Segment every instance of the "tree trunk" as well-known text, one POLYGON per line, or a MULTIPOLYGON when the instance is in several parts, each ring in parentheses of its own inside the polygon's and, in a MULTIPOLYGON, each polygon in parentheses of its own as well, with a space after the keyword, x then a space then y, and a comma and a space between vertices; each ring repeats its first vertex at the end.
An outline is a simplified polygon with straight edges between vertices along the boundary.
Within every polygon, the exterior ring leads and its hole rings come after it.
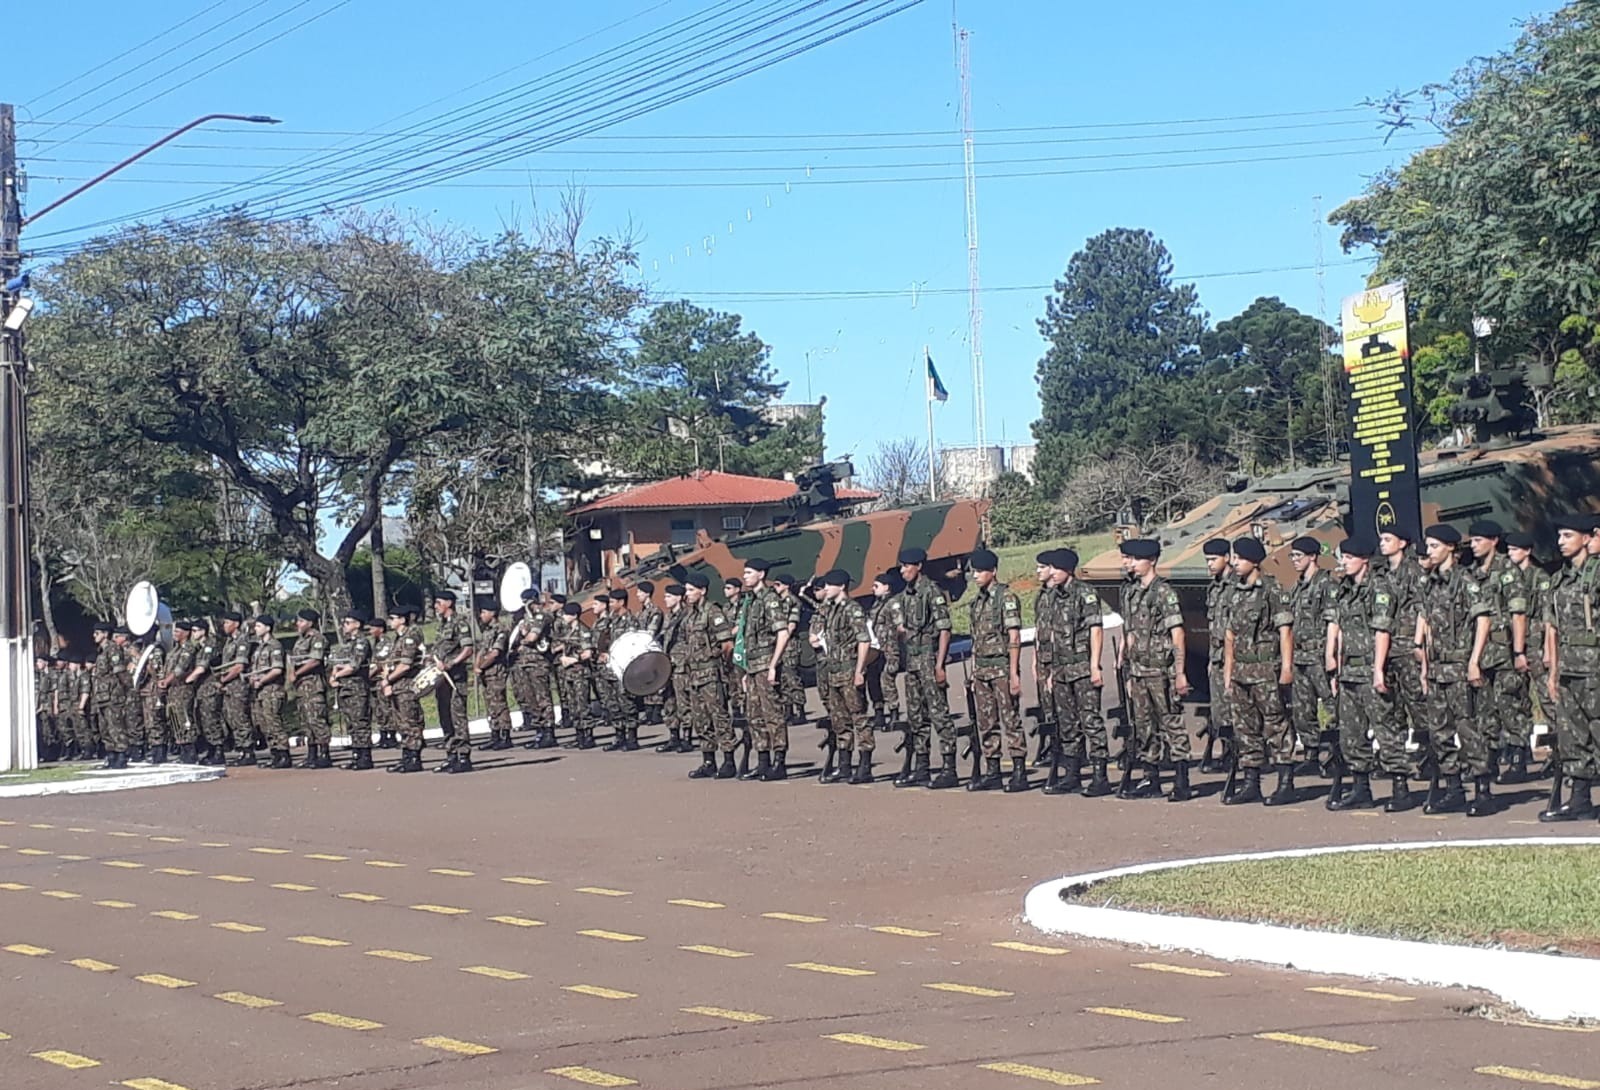
POLYGON ((51 584, 43 546, 42 535, 36 532, 31 535, 33 548, 33 559, 41 605, 42 616, 48 633, 50 647, 52 651, 60 647, 51 598, 51 584))
POLYGON ((385 542, 381 515, 370 532, 369 545, 372 559, 371 564, 371 579, 374 616, 381 618, 388 618, 388 596, 386 580, 385 553, 385 542))

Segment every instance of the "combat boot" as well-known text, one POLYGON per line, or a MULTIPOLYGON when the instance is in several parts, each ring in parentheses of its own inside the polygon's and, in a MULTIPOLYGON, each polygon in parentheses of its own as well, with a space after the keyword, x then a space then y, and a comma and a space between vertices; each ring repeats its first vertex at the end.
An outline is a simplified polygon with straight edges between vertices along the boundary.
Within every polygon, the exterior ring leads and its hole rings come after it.
POLYGON ((1466 809, 1466 816, 1471 817, 1487 816, 1495 811, 1495 805, 1491 791, 1492 776, 1480 775, 1474 779, 1474 798, 1466 809))
POLYGON ((576 748, 582 750, 594 749, 596 745, 593 728, 578 727, 576 731, 577 736, 576 741, 576 748))
MULTIPOLYGON (((185 764, 192 764, 196 763, 196 750, 194 744, 184 744, 179 746, 178 755, 178 762, 185 764)), ((205 760, 210 761, 212 755, 209 752, 205 760)))
POLYGON ((107 751, 104 764, 100 766, 98 770, 115 770, 120 767, 117 761, 118 755, 117 751, 107 751))
POLYGON ((874 780, 872 769, 872 751, 862 751, 854 773, 848 782, 855 785, 871 784, 874 780))
POLYGON ((851 750, 840 750, 838 754, 838 761, 834 770, 819 778, 820 783, 834 784, 848 782, 853 772, 853 755, 851 750))
POLYGON ((1352 775, 1352 787, 1347 791, 1342 793, 1336 800, 1331 797, 1327 805, 1328 810, 1340 811, 1372 808, 1376 803, 1371 791, 1370 773, 1358 772, 1352 775))
POLYGON ((1514 745, 1506 748, 1499 774, 1495 778, 1495 782, 1502 784, 1515 784, 1524 782, 1527 778, 1527 765, 1529 752, 1526 746, 1514 745))
POLYGON ((1455 812, 1464 808, 1467 803, 1460 773, 1451 773, 1446 776, 1446 787, 1437 799, 1431 797, 1424 806, 1424 812, 1430 814, 1455 812))
POLYGON ((739 777, 743 781, 765 780, 771 768, 771 759, 768 751, 759 751, 757 765, 752 769, 739 777))
POLYGON ((331 746, 326 743, 319 745, 317 755, 316 762, 313 767, 319 769, 330 769, 334 767, 331 755, 331 746))
POLYGON ((613 728, 613 735, 611 741, 602 747, 602 751, 611 752, 619 751, 625 748, 625 728, 618 726, 613 728))
POLYGON ((449 774, 457 774, 474 772, 474 768, 470 751, 463 751, 454 757, 448 768, 449 774))
POLYGON ((688 774, 690 779, 699 779, 714 778, 719 774, 714 753, 709 751, 702 754, 702 764, 688 774))
POLYGON ((1296 788, 1294 779, 1296 770, 1296 765, 1286 763, 1278 766, 1278 778, 1276 787, 1272 794, 1263 801, 1265 806, 1280 806, 1292 803, 1295 799, 1296 788))
POLYGON ((1431 814, 1436 812, 1443 798, 1443 793, 1441 789, 1441 775, 1436 767, 1429 778, 1429 787, 1423 804, 1424 812, 1431 814))
POLYGON ((787 779, 786 750, 773 750, 771 763, 766 773, 759 778, 766 782, 779 782, 787 779))
POLYGON ((1540 813, 1539 820, 1545 823, 1560 823, 1594 818, 1596 812, 1591 800, 1591 785, 1589 780, 1573 778, 1570 784, 1570 793, 1567 801, 1562 805, 1540 813))
POLYGON ((348 770, 369 770, 374 767, 371 748, 355 748, 352 760, 344 767, 348 770))
POLYGON ((415 773, 423 771, 420 750, 402 749, 400 761, 386 769, 390 773, 415 773))
POLYGON ((1063 795, 1077 793, 1081 787, 1081 761, 1079 755, 1075 753, 1068 759, 1065 776, 1063 775, 1055 753, 1053 754, 1047 781, 1041 791, 1047 795, 1063 795))
POLYGON ((698 752, 698 747, 690 736, 688 731, 685 731, 683 737, 675 743, 675 751, 679 753, 689 753, 698 752))
POLYGON ((1417 803, 1409 787, 1409 776, 1404 773, 1393 773, 1391 777, 1392 791, 1390 799, 1383 805, 1386 813, 1397 813, 1407 811, 1415 807, 1417 803))
POLYGON ((1093 770, 1090 782, 1083 788, 1083 796, 1092 798, 1103 797, 1114 792, 1115 788, 1108 778, 1108 759, 1096 759, 1093 763, 1093 770))
MULTIPOLYGON (((1190 783, 1188 763, 1185 761, 1181 761, 1176 764, 1173 790, 1167 796, 1168 802, 1183 802, 1188 801, 1195 796, 1190 783)), ((1157 789, 1159 793, 1159 780, 1157 789)))
POLYGON ((1250 803, 1258 803, 1262 801, 1262 796, 1260 788, 1260 769, 1254 768, 1242 769, 1243 784, 1230 796, 1223 799, 1224 805, 1240 805, 1250 803))
POLYGON ((297 767, 301 769, 314 769, 317 767, 316 762, 317 746, 309 742, 306 747, 306 752, 304 757, 297 767))
POLYGON ((967 789, 970 791, 987 791, 1001 789, 1004 781, 1001 769, 1001 762, 999 758, 986 758, 985 763, 985 770, 981 776, 975 776, 968 780, 967 789))
POLYGON ((950 752, 941 755, 941 767, 937 776, 929 776, 927 757, 919 757, 917 769, 913 774, 913 783, 917 782, 931 789, 951 789, 957 787, 959 783, 956 753, 950 752), (920 773, 922 778, 918 782, 915 777, 920 773))
POLYGON ((459 759, 457 754, 453 753, 448 753, 445 761, 433 769, 433 772, 437 774, 447 774, 453 771, 455 765, 459 759))
POLYGON ((245 748, 240 751, 232 763, 236 767, 259 767, 259 762, 254 750, 250 748, 245 748))
POLYGON ((903 775, 897 775, 892 783, 897 787, 929 786, 929 756, 924 754, 914 756, 912 768, 903 775))
POLYGON ((277 770, 284 770, 293 768, 291 754, 288 749, 273 749, 271 753, 269 768, 277 770))
POLYGON ((655 747, 655 753, 671 753, 680 752, 679 748, 682 738, 681 728, 669 728, 669 739, 655 747))
POLYGON ((1154 762, 1144 765, 1144 776, 1136 783, 1130 787, 1126 797, 1130 799, 1150 799, 1162 797, 1160 766, 1154 762))
POLYGON ((716 776, 717 780, 728 780, 737 778, 738 774, 737 765, 731 750, 724 752, 722 763, 717 772, 716 776))
POLYGON ((164 745, 155 745, 150 748, 148 759, 149 764, 156 766, 166 763, 167 755, 167 747, 164 745))
POLYGON ((1006 793, 1016 793, 1029 791, 1029 783, 1026 768, 1026 762, 1024 758, 1014 758, 1012 764, 1012 772, 1003 789, 1006 793))
POLYGON ((625 751, 639 751, 641 747, 638 740, 638 734, 639 728, 636 724, 625 728, 624 746, 623 747, 625 751))

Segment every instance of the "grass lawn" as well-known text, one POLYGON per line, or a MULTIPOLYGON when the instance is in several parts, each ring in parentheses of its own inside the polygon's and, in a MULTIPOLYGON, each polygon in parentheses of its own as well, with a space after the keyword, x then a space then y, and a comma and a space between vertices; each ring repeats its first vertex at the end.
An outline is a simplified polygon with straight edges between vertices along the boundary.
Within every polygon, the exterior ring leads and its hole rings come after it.
POLYGON ((0 787, 27 784, 67 781, 83 777, 89 769, 98 767, 102 762, 77 762, 69 764, 45 766, 30 772, 20 773, 0 773, 0 787))
POLYGON ((1095 886, 1078 899, 1082 903, 1403 938, 1540 950, 1554 947, 1571 954, 1600 957, 1600 846, 1510 846, 1337 854, 1307 858, 1205 865, 1119 878, 1095 886))
MULTIPOLYGON (((1038 588, 1035 572, 1035 556, 1046 549, 1069 547, 1077 551, 1084 562, 1113 546, 1115 537, 1110 533, 1064 538, 1020 546, 1013 546, 994 550, 1000 558, 999 576, 1021 600, 1024 626, 1031 626, 1034 621, 1034 598, 1038 588)), ((965 605, 973 592, 969 582, 969 591, 960 602, 954 603, 952 615, 953 629, 958 634, 966 634, 970 631, 969 612, 965 605)))

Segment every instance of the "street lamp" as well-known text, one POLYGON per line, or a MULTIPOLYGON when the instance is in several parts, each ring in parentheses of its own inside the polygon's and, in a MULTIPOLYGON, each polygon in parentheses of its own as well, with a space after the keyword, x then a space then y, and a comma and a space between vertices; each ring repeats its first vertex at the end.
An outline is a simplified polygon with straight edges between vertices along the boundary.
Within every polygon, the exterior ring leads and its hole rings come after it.
POLYGON ((0 764, 0 770, 36 768, 36 700, 32 667, 32 621, 29 582, 27 406, 25 397, 22 328, 34 304, 20 295, 28 280, 21 272, 20 236, 22 228, 192 129, 212 121, 229 120, 255 124, 277 124, 277 119, 261 115, 214 113, 201 116, 123 160, 24 219, 21 213, 16 156, 15 107, 0 103, 0 425, 0 661, 0 764))

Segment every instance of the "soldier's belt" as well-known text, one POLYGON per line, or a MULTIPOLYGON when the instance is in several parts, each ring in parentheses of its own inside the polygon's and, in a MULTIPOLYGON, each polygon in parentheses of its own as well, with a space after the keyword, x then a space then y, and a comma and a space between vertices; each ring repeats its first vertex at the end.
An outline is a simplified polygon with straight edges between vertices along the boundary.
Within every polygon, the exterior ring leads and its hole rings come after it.
POLYGON ((1068 656, 1055 660, 1054 665, 1060 667, 1073 667, 1077 666, 1088 665, 1092 659, 1087 655, 1075 655, 1068 656))
POLYGON ((936 653, 937 649, 937 644, 907 644, 905 650, 908 655, 931 655, 936 653))
POLYGON ((974 656, 974 661, 976 665, 993 667, 1004 666, 1009 666, 1009 654, 1003 655, 982 655, 974 656))
POLYGON ((1234 659, 1235 665, 1248 664, 1276 663, 1278 659, 1278 654, 1251 654, 1241 655, 1236 653, 1234 659))
POLYGON ((1579 633, 1568 635, 1558 633, 1557 640, 1558 644, 1564 644, 1574 647, 1600 647, 1600 635, 1589 633, 1579 633))

